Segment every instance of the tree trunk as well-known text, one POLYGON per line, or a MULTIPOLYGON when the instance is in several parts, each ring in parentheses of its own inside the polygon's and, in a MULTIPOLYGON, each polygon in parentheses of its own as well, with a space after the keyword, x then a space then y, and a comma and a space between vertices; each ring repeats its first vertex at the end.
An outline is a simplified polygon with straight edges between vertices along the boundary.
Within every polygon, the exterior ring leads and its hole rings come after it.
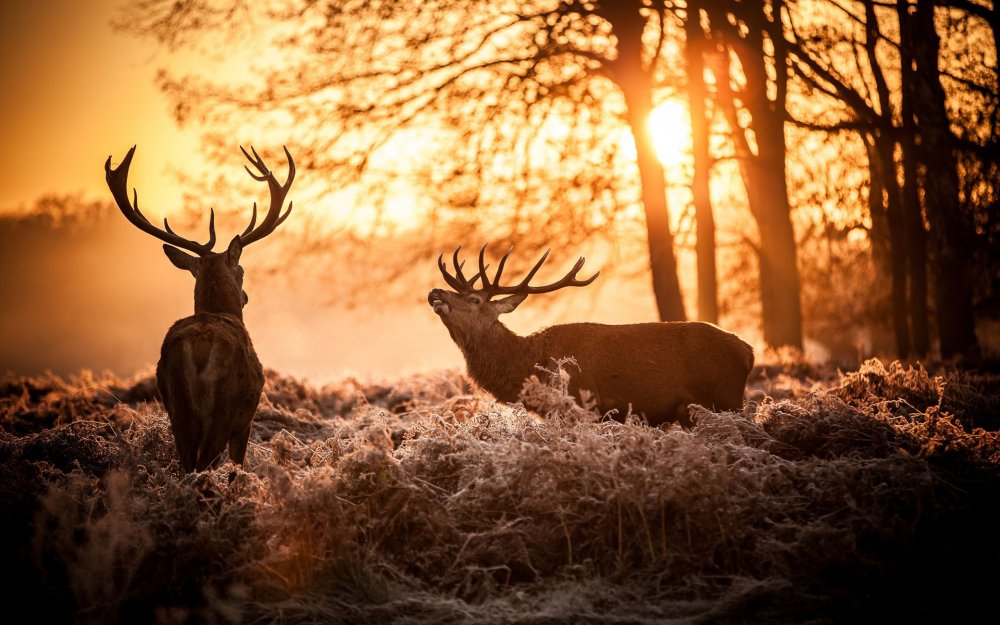
POLYGON ((865 17, 865 48, 876 90, 877 101, 873 102, 878 121, 872 130, 862 134, 868 154, 870 177, 870 204, 874 233, 877 213, 882 215, 885 228, 883 235, 887 247, 891 316, 897 356, 903 358, 908 356, 911 348, 910 329, 907 300, 907 271, 903 212, 895 158, 896 134, 890 88, 883 71, 877 49, 881 34, 874 1, 864 1, 865 17))
POLYGON ((900 33, 901 89, 901 114, 902 120, 900 142, 903 179, 901 191, 901 210, 904 222, 905 247, 909 282, 909 296, 908 303, 913 352, 918 357, 926 357, 930 348, 928 308, 927 247, 924 220, 919 198, 916 134, 912 89, 914 80, 912 66, 913 62, 908 7, 908 0, 897 0, 897 15, 900 33))
POLYGON ((665 191, 666 184, 662 165, 659 161, 646 123, 652 108, 648 92, 631 93, 626 90, 626 101, 628 108, 628 119, 635 140, 643 206, 645 211, 654 295, 661 321, 682 321, 686 319, 677 273, 677 267, 673 246, 673 236, 670 226, 668 209, 665 191))
POLYGON ((716 260, 715 227, 710 191, 710 173, 711 165, 706 95, 706 88, 704 80, 704 54, 706 37, 699 20, 699 9, 690 1, 685 25, 686 37, 685 50, 689 88, 689 110, 692 130, 693 164, 692 196, 695 208, 698 293, 698 319, 713 323, 718 323, 717 275, 716 260))
POLYGON ((749 113, 757 150, 755 155, 736 121, 734 95, 728 88, 728 79, 717 82, 732 125, 738 155, 747 165, 742 169, 751 211, 758 225, 761 240, 758 250, 764 341, 772 347, 789 346, 802 349, 802 320, 796 244, 790 214, 786 175, 784 123, 786 116, 787 56, 781 22, 782 0, 772 0, 766 7, 764 0, 735 5, 738 16, 749 26, 745 32, 734 28, 729 21, 727 11, 722 5, 708 7, 714 28, 723 29, 740 61, 748 85, 741 97, 749 113), (766 60, 769 56, 776 68, 774 100, 769 95, 766 60))
MULTIPOLYGON (((779 118, 755 123, 759 152, 749 168, 753 188, 748 190, 751 206, 758 224, 760 235, 760 247, 759 256, 764 340, 773 347, 789 346, 802 349, 802 324, 800 300, 800 286, 797 265, 797 252, 789 210, 784 157, 785 153, 783 123, 779 118)), ((755 120, 760 119, 759 112, 752 111, 755 120)))
POLYGON ((925 357, 930 349, 930 341, 928 301, 927 249, 925 225, 919 199, 915 150, 911 136, 903 150, 903 166, 902 211, 904 220, 905 244, 909 282, 909 294, 908 305, 913 343, 912 346, 915 357, 925 357))
POLYGON ((975 355, 978 350, 974 319, 970 259, 970 237, 959 207, 957 161, 945 105, 945 95, 940 80, 938 58, 940 42, 934 24, 934 3, 930 0, 918 0, 917 9, 912 16, 913 57, 917 69, 910 75, 916 79, 912 92, 921 142, 920 151, 925 168, 923 184, 925 208, 931 226, 930 233, 934 254, 935 298, 941 354, 946 357, 958 354, 975 355))
POLYGON ((876 267, 887 273, 889 278, 891 316, 897 354, 901 358, 906 358, 911 350, 907 298, 907 270, 903 219, 898 186, 895 178, 894 141, 875 131, 863 139, 869 160, 870 182, 869 208, 872 220, 872 232, 873 254, 876 258, 876 267))
POLYGON ((682 321, 686 319, 677 273, 677 266, 666 196, 666 183, 663 167, 658 159, 647 123, 652 109, 652 77, 644 66, 642 36, 647 21, 640 11, 640 3, 622 3, 602 6, 602 12, 611 24, 617 43, 617 57, 610 65, 616 82, 622 90, 626 104, 628 121, 635 141, 642 200, 645 212, 653 287, 660 321, 682 321))

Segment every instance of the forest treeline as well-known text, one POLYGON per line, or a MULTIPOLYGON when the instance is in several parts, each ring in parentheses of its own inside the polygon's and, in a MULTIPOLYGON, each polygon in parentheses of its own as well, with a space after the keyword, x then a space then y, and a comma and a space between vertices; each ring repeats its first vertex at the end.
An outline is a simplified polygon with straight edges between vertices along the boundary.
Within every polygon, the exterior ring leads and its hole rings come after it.
POLYGON ((404 182, 428 235, 397 258, 404 265, 460 243, 492 242, 499 246, 575 248, 627 238, 644 241, 659 318, 717 321, 749 296, 767 345, 802 347, 805 322, 813 335, 829 331, 815 321, 824 314, 843 326, 869 321, 887 326, 897 356, 976 355, 976 317, 996 308, 998 279, 998 126, 997 4, 978 0, 668 0, 350 1, 275 0, 262 8, 233 0, 176 3, 171 0, 134 0, 124 8, 117 25, 123 31, 154 38, 170 51, 235 50, 239 41, 254 42, 252 67, 240 81, 228 74, 163 72, 160 80, 180 122, 200 124, 210 152, 227 155, 232 135, 271 134, 294 145, 304 167, 331 189, 356 188, 359 201, 377 206, 404 182), (667 98, 685 101, 690 116, 691 154, 678 170, 664 168, 647 125, 650 113, 667 98), (697 306, 685 305, 678 256, 695 254, 697 306), (394 166, 384 155, 407 141, 424 146, 406 166, 394 166), (635 153, 622 148, 620 130, 631 130, 635 153))

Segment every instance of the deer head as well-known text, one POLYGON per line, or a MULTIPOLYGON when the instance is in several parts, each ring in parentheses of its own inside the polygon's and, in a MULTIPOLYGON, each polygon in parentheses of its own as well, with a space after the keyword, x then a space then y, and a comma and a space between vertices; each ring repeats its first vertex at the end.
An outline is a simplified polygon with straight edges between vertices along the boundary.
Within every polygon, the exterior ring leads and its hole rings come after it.
POLYGON ((110 155, 105 163, 106 181, 121 212, 134 226, 164 242, 163 248, 167 257, 176 267, 189 271, 195 278, 195 312, 229 313, 242 318, 242 307, 248 303, 248 297, 243 288, 243 269, 238 262, 244 247, 267 236, 286 220, 292 209, 291 201, 285 213, 280 212, 295 175, 295 165, 290 153, 284 148, 289 170, 285 184, 280 184, 251 145, 252 156, 241 147, 242 152, 258 173, 245 166, 251 177, 268 185, 271 202, 264 219, 257 225, 257 205, 255 201, 251 220, 244 232, 232 239, 225 252, 212 252, 216 239, 213 208, 210 215, 209 238, 204 244, 176 235, 164 218, 164 229, 157 228, 140 212, 135 188, 131 202, 127 191, 127 176, 136 146, 132 146, 118 168, 112 169, 110 155), (193 256, 182 251, 194 252, 193 256))
POLYGON ((545 252, 523 279, 516 285, 501 285, 500 281, 505 264, 513 249, 509 249, 500 260, 493 278, 489 278, 484 256, 487 245, 483 245, 479 253, 477 273, 467 280, 463 273, 464 261, 459 261, 460 245, 453 254, 454 276, 449 273, 442 255, 438 258, 438 266, 445 280, 454 290, 432 289, 428 296, 429 304, 449 330, 454 340, 462 346, 465 341, 480 335, 497 324, 499 315, 514 311, 530 294, 549 293, 568 286, 580 287, 587 286, 599 276, 600 271, 584 281, 576 278, 585 261, 582 256, 567 274, 559 280, 548 285, 534 286, 529 284, 549 255, 549 249, 545 252), (481 288, 474 287, 477 280, 481 282, 481 288))

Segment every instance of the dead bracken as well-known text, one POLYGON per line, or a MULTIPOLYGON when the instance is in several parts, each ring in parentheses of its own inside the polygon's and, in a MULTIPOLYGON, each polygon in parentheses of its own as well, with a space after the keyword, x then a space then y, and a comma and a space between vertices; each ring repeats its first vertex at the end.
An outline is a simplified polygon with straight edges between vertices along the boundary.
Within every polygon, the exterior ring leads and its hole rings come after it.
POLYGON ((997 374, 872 361, 852 373, 764 362, 751 378, 751 401, 743 413, 693 409, 694 428, 651 428, 632 417, 619 423, 573 402, 558 371, 542 372, 523 389, 533 404, 552 403, 539 412, 492 401, 456 372, 427 374, 384 385, 349 380, 319 389, 269 371, 244 468, 185 474, 177 461, 168 420, 145 375, 129 379, 86 373, 73 377, 5 378, 0 385, 0 503, 8 606, 29 608, 43 622, 492 623, 530 622, 719 623, 948 622, 990 607, 1000 552, 1000 418, 997 374))

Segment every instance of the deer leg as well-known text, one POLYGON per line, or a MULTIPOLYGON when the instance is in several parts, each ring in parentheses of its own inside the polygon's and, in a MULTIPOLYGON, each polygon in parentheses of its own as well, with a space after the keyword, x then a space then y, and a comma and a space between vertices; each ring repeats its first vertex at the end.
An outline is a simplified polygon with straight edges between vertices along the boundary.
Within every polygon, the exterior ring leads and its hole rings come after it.
POLYGON ((680 400, 675 406, 673 416, 675 422, 685 429, 689 429, 693 427, 694 423, 691 418, 689 408, 690 405, 697 402, 693 396, 682 396, 680 400))
POLYGON ((199 450, 198 459, 198 470, 204 470, 217 465, 222 457, 226 446, 227 441, 225 432, 218 431, 219 427, 219 423, 215 423, 214 428, 210 433, 205 436, 205 439, 199 450))
POLYGON ((242 466, 244 461, 251 429, 249 422, 244 429, 238 431, 231 436, 229 440, 229 451, 230 459, 236 464, 242 466))
POLYGON ((169 417, 175 445, 181 465, 185 472, 193 472, 197 463, 199 430, 199 425, 195 412, 191 407, 188 395, 183 388, 171 388, 161 384, 160 389, 166 411, 169 417))
MULTIPOLYGON (((180 428, 174 428, 175 442, 175 446, 177 450, 181 465, 185 472, 189 473, 194 471, 197 463, 197 459, 198 449, 189 436, 184 432, 180 431, 180 428)), ((179 414, 178 419, 190 419, 187 415, 179 414)))

